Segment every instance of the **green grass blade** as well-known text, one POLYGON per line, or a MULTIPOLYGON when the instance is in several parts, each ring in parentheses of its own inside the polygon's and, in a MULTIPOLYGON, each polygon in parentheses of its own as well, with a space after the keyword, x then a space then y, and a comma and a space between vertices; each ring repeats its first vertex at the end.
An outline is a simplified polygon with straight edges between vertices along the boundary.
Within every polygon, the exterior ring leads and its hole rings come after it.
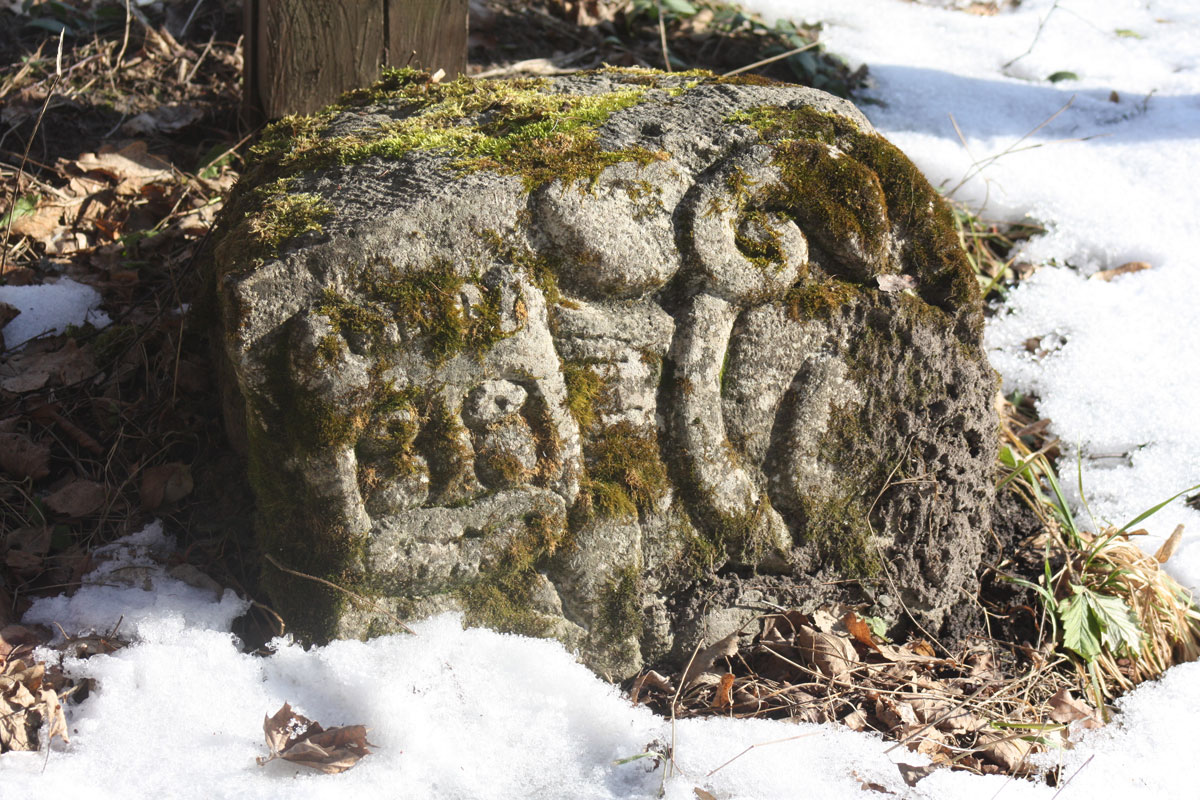
POLYGON ((1117 533, 1123 533, 1133 526, 1146 519, 1156 513, 1164 507, 1180 497, 1193 491, 1200 488, 1200 483, 1181 491, 1164 501, 1145 511, 1132 520, 1128 522, 1119 529, 1117 533))

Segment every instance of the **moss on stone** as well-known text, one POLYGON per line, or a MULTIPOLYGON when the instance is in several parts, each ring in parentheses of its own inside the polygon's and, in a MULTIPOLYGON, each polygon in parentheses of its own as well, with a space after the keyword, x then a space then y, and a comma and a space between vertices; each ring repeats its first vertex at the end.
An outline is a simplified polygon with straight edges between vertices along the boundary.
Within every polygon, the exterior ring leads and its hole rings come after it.
POLYGON ((461 294, 467 280, 455 273, 450 265, 436 265, 424 271, 403 272, 389 266, 386 276, 375 274, 367 279, 366 294, 374 300, 388 304, 398 319, 404 320, 415 326, 426 339, 432 360, 441 364, 466 350, 480 357, 498 342, 513 333, 503 331, 501 323, 501 292, 499 287, 489 287, 476 275, 471 280, 479 290, 483 300, 465 309, 461 294))
POLYGON ((793 320, 800 321, 811 319, 829 319, 834 313, 839 311, 861 293, 861 289, 853 284, 834 279, 827 279, 819 281, 811 281, 790 289, 784 299, 789 315, 793 320))
POLYGON ((424 418, 424 425, 415 442, 418 451, 426 458, 430 473, 430 497, 432 502, 440 504, 460 502, 464 491, 475 484, 474 465, 474 455, 469 434, 458 418, 439 396, 431 400, 424 418))
POLYGON ((384 355, 392 345, 386 343, 385 332, 394 321, 404 321, 425 339, 431 361, 440 364, 466 351, 480 359, 499 341, 516 333, 502 329, 501 287, 489 287, 478 274, 465 278, 455 273, 449 265, 439 264, 420 270, 402 270, 391 264, 380 264, 363 271, 358 288, 362 298, 353 301, 330 288, 324 290, 314 310, 328 318, 332 326, 347 340, 355 343, 373 355, 384 355), (469 282, 479 290, 480 303, 464 308, 463 288, 469 282))
POLYGON ((464 77, 454 81, 433 83, 425 72, 386 70, 379 84, 344 96, 342 102, 309 119, 288 118, 269 129, 253 152, 259 158, 289 171, 358 163, 372 157, 397 159, 419 149, 445 152, 453 167, 465 173, 484 169, 520 177, 528 191, 559 179, 568 184, 580 181, 591 184, 605 168, 627 160, 645 165, 664 156, 640 147, 606 150, 598 143, 597 130, 613 113, 643 101, 645 89, 634 87, 593 95, 563 95, 550 92, 545 80, 475 80, 464 77), (332 137, 318 135, 344 107, 387 102, 408 114, 372 130, 332 137))
POLYGON ((548 305, 558 304, 563 301, 558 285, 558 276, 562 266, 562 260, 554 256, 541 255, 520 244, 512 243, 495 231, 490 230, 482 232, 481 236, 498 261, 505 262, 519 268, 542 293, 548 305))
POLYGON ((229 212, 240 216, 238 224, 229 230, 214 250, 219 274, 228 274, 255 268, 278 253, 283 243, 306 232, 323 232, 322 221, 333 215, 334 209, 328 202, 314 194, 290 191, 291 179, 279 178, 254 188, 245 194, 234 193, 229 212))
POLYGON ((567 392, 566 407, 578 424, 581 431, 587 431, 594 426, 598 418, 597 404, 604 398, 609 388, 609 382, 594 369, 594 364, 578 361, 567 361, 561 365, 567 392))
POLYGON ((761 270, 777 272, 786 265, 786 258, 783 249, 781 235, 766 212, 759 210, 744 213, 738 221, 734 239, 736 247, 751 263, 761 270))
POLYGON ((499 547, 496 554, 482 565, 477 579, 457 592, 465 608, 465 617, 468 624, 488 627, 499 631, 531 636, 549 636, 552 632, 551 619, 532 609, 534 594, 539 578, 538 571, 557 550, 567 542, 567 533, 561 516, 535 512, 525 516, 523 532, 512 535, 499 547))
POLYGON ((598 614, 593 634, 602 640, 615 644, 641 636, 644 626, 642 607, 642 578, 636 564, 629 564, 613 570, 600 590, 598 600, 598 614))
POLYGON ((802 196, 781 197, 785 207, 793 207, 816 224, 826 223, 828 234, 834 238, 860 234, 866 250, 874 252, 886 231, 875 231, 871 220, 880 218, 877 213, 862 214, 871 198, 868 185, 877 185, 886 204, 886 218, 901 246, 900 261, 915 268, 920 298, 952 315, 960 324, 958 335, 964 339, 979 339, 983 319, 977 282, 956 234, 952 211, 920 172, 900 150, 878 134, 862 132, 849 118, 804 107, 796 109, 762 107, 733 113, 728 121, 751 126, 776 150, 774 160, 789 184, 803 186, 807 178, 813 195, 829 199, 807 204, 802 196), (833 159, 827 148, 835 148, 845 156, 833 159))
POLYGON ((652 512, 670 490, 671 486, 654 432, 641 430, 624 420, 615 424, 598 427, 590 431, 584 442, 584 460, 587 473, 584 486, 592 495, 596 511, 606 516, 636 518, 639 511, 652 512))

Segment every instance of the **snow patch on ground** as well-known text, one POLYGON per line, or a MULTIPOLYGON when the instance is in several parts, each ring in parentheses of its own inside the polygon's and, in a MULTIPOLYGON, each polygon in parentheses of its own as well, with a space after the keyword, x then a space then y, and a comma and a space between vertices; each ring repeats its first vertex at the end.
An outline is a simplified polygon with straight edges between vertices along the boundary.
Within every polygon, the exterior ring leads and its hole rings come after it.
POLYGON ((6 347, 11 349, 45 333, 63 333, 69 325, 93 324, 96 328, 104 328, 112 321, 103 311, 98 310, 101 300, 100 294, 93 288, 63 277, 58 282, 40 285, 20 286, 0 285, 0 301, 17 308, 21 313, 4 326, 2 330, 6 347))

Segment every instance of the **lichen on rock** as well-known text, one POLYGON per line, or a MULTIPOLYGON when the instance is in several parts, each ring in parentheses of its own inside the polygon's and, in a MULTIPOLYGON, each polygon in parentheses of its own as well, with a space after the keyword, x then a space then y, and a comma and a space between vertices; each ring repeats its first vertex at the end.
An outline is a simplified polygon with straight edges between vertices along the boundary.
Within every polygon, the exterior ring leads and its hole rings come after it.
POLYGON ((314 117, 284 119, 265 134, 216 234, 212 274, 219 307, 231 430, 243 440, 258 502, 264 585, 291 628, 314 639, 380 634, 400 618, 458 608, 472 624, 561 639, 601 674, 620 678, 661 659, 685 660, 697 642, 775 603, 812 607, 834 598, 863 603, 894 622, 940 626, 974 586, 990 512, 989 473, 996 439, 991 404, 996 382, 980 347, 981 303, 944 205, 918 171, 849 103, 813 90, 640 70, 608 70, 537 81, 434 81, 415 70, 399 70, 314 117), (884 276, 907 276, 912 291, 894 291, 884 276), (342 594, 297 572, 342 586, 342 594))

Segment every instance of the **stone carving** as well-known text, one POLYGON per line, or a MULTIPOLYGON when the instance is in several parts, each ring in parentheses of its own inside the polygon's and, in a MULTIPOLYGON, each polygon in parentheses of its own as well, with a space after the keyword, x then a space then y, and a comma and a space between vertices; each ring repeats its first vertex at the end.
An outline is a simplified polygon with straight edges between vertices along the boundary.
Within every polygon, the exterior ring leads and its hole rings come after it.
POLYGON ((862 602, 890 620, 938 628, 973 589, 990 514, 995 380, 980 346, 981 304, 944 204, 909 162, 848 102, 802 87, 637 70, 609 70, 551 80, 437 84, 421 73, 401 70, 316 117, 284 120, 267 134, 222 223, 212 257, 220 312, 230 430, 244 444, 259 505, 259 544, 282 566, 341 585, 362 600, 264 564, 263 580, 277 609, 299 632, 319 638, 386 633, 401 618, 460 608, 469 622, 562 639, 602 674, 621 678, 658 659, 685 660, 699 639, 724 635, 772 604, 813 606, 834 597, 862 602))

